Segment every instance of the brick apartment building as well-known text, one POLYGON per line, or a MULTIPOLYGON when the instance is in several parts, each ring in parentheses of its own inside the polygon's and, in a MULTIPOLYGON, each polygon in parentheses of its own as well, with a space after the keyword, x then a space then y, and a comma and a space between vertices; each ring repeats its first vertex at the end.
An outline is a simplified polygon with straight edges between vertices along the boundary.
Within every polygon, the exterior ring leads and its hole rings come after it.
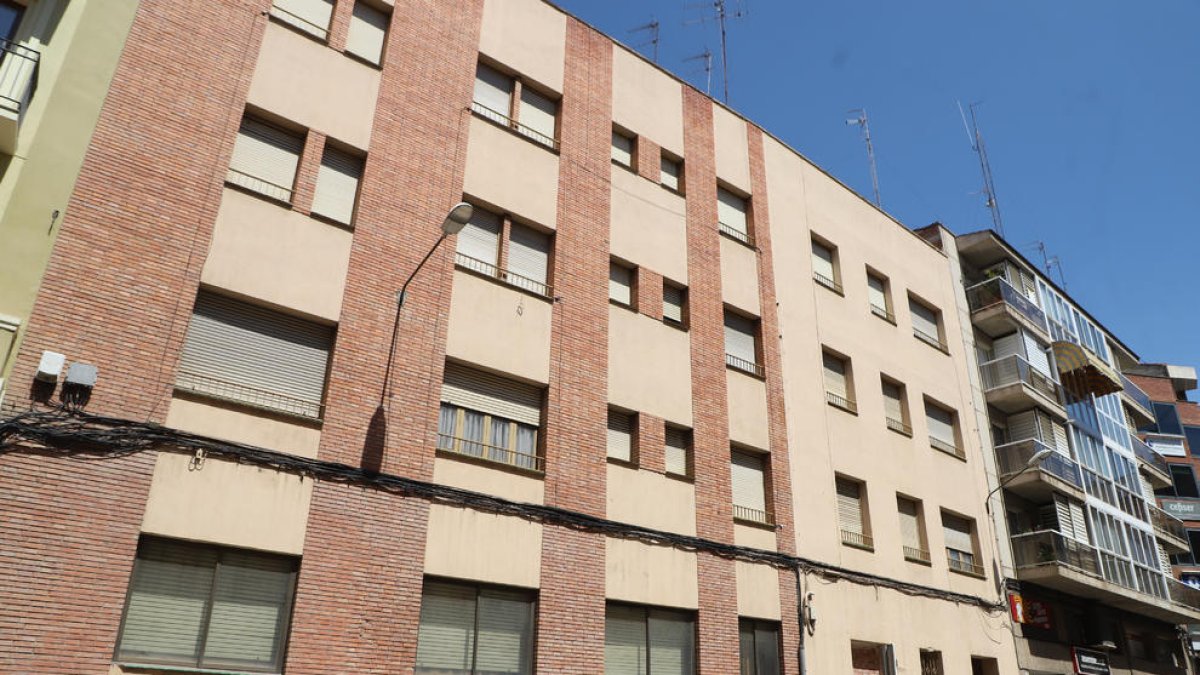
POLYGON ((1017 659, 994 520, 986 507, 997 473, 981 405, 971 316, 954 249, 930 245, 761 129, 583 23, 542 0, 217 0, 142 0, 138 5, 3 392, 7 420, 0 429, 0 671, 19 673, 898 673, 1017 673, 1017 659), (462 200, 474 206, 466 227, 446 216, 462 200))

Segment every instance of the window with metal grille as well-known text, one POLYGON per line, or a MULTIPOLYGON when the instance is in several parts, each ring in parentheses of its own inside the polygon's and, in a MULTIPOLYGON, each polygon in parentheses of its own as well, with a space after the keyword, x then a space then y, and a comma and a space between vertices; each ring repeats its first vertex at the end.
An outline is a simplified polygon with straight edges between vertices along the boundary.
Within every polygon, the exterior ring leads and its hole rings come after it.
POLYGON ((553 244, 552 236, 536 228, 514 222, 510 219, 476 205, 471 218, 458 235, 456 261, 458 267, 505 282, 509 285, 543 297, 551 296, 551 288, 548 283, 551 251, 553 244), (502 249, 507 265, 501 266, 502 249))
POLYGON ((616 261, 610 261, 609 282, 609 298, 613 303, 632 308, 634 304, 636 270, 626 265, 616 261))
POLYGON ((696 672, 695 617, 693 613, 639 606, 633 606, 609 603, 606 610, 605 635, 605 660, 604 671, 606 675, 692 675, 696 672))
POLYGON ((270 15, 282 23, 315 37, 323 41, 327 40, 330 21, 332 16, 333 4, 332 0, 274 0, 271 10, 270 15))
POLYGON ((679 427, 667 426, 665 430, 665 472, 669 475, 684 477, 691 477, 692 463, 692 438, 691 431, 679 427))
POLYGON ((728 366, 759 376, 763 375, 761 366, 757 363, 758 339, 758 321, 726 309, 724 317, 726 361, 728 366))
POLYGON ((537 143, 552 148, 557 148, 556 129, 558 102, 550 96, 539 91, 519 77, 507 74, 489 65, 478 63, 472 111, 479 116, 511 129, 537 143), (514 96, 519 91, 514 105, 514 96))
POLYGON ((635 148, 635 137, 631 134, 618 130, 614 128, 612 132, 611 155, 612 162, 627 168, 633 168, 633 164, 635 148))
MULTIPOLYGON (((663 320, 678 327, 685 327, 687 316, 687 288, 664 279, 663 288, 663 320)), ((1200 454, 1200 442, 1196 451, 1200 454)))
POLYGON ((739 629, 740 675, 777 675, 781 672, 779 623, 775 622, 739 618, 739 629))
POLYGON ((826 242, 813 238, 811 242, 813 277, 819 284, 839 294, 843 293, 840 274, 837 263, 836 248, 826 242))
POLYGON ((850 360, 823 349, 822 353, 825 394, 827 403, 838 408, 851 412, 856 412, 857 408, 854 399, 850 360))
POLYGON ((636 427, 636 416, 625 412, 610 408, 608 412, 607 429, 607 458, 625 462, 634 462, 633 443, 634 431, 636 427))
POLYGON ((748 217, 748 199, 737 194, 723 187, 718 187, 717 193, 718 201, 718 223, 721 233, 745 244, 752 244, 753 240, 748 217))
POLYGON ((247 114, 242 120, 236 140, 230 165, 226 177, 226 182, 273 199, 291 203, 299 158, 304 146, 303 134, 278 127, 247 114))
POLYGON ((349 225, 353 221, 356 203, 364 163, 363 158, 328 145, 325 148, 320 166, 311 209, 312 213, 325 217, 336 222, 349 225))
POLYGON ((846 477, 838 476, 836 482, 838 523, 843 544, 873 551, 873 540, 866 515, 865 500, 866 502, 865 486, 862 482, 846 477))
POLYGON ((231 671, 281 672, 295 585, 297 565, 296 558, 164 539, 147 537, 140 541, 125 606, 115 659, 121 663, 231 671))
POLYGON ((542 461, 538 453, 538 433, 541 419, 543 392, 539 388, 455 363, 448 363, 445 370, 439 421, 438 450, 531 470, 542 470, 542 461))
POLYGON ((922 649, 920 653, 921 675, 944 675, 942 656, 940 651, 922 649))
POLYGON ((735 519, 766 524, 770 524, 772 520, 767 504, 766 469, 767 458, 766 454, 734 450, 731 453, 731 466, 733 509, 735 519))
POLYGON ((452 673, 462 675, 533 675, 535 597, 531 593, 500 588, 427 580, 423 590, 420 615, 415 673, 419 675, 442 675, 452 673))
POLYGON ((361 58, 370 63, 377 65, 381 64, 388 29, 392 14, 380 7, 361 0, 357 0, 354 5, 346 41, 346 52, 361 58))

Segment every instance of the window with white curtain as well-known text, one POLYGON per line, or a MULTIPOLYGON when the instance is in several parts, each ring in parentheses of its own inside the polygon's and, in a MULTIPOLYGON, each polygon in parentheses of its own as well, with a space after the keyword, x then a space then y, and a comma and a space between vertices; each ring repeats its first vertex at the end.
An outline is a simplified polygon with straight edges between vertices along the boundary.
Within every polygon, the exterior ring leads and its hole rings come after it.
POLYGON ((327 145, 324 151, 318 173, 311 211, 316 214, 347 225, 352 224, 364 163, 362 158, 348 152, 327 145))
POLYGON ((354 5, 346 41, 346 51, 378 66, 381 62, 389 24, 391 19, 391 14, 378 7, 363 0, 357 0, 354 5))
POLYGON ((691 431, 679 427, 667 426, 665 430, 665 472, 670 475, 686 477, 691 475, 692 436, 691 431))
POLYGON ((836 487, 838 522, 843 543, 855 547, 869 549, 873 549, 873 543, 866 517, 865 500, 865 488, 861 482, 849 478, 838 476, 836 480, 836 487))
POLYGON ((633 307, 634 285, 635 271, 629 267, 616 261, 610 261, 609 284, 609 300, 615 303, 627 307, 633 307))
POLYGON ((419 622, 415 673, 419 675, 495 675, 533 675, 535 599, 529 592, 440 581, 426 580, 423 590, 419 622))
POLYGON ((778 675, 782 672, 780 654, 780 632, 778 623, 753 619, 739 618, 739 635, 740 675, 778 675))
POLYGON ((298 164, 305 140, 303 134, 273 125, 247 114, 240 125, 226 179, 229 183, 277 200, 287 202, 291 201, 298 164))
POLYGON ((117 662, 222 670, 281 672, 296 580, 297 560, 291 557, 157 538, 146 537, 140 542, 130 584, 116 652, 117 662))
POLYGON ((722 187, 718 187, 717 193, 718 201, 718 224, 721 232, 737 240, 748 244, 752 242, 748 218, 748 200, 722 187))
POLYGON ((682 327, 686 322, 687 288, 664 279, 663 290, 663 319, 667 322, 682 327))
POLYGON ((931 559, 925 540, 925 532, 922 524, 921 505, 918 501, 905 497, 897 495, 897 510, 899 515, 901 538, 904 557, 909 560, 928 563, 931 559))
POLYGON ((937 449, 964 458, 964 452, 959 446, 956 425, 956 416, 954 412, 927 399, 925 403, 927 425, 931 445, 937 449))
POLYGON ((611 161, 627 168, 633 168, 633 164, 635 141, 633 136, 621 131, 614 129, 612 132, 611 155, 611 161))
POLYGON ((541 420, 543 392, 540 388, 456 363, 447 363, 444 374, 437 449, 525 469, 541 469, 537 437, 541 420))
POLYGON ((696 672, 695 613, 640 606, 610 604, 606 608, 605 637, 605 675, 692 675, 696 672))
POLYGON ((949 568, 953 571, 964 572, 970 574, 983 575, 983 568, 976 563, 977 555, 973 534, 974 523, 969 519, 946 512, 942 512, 943 537, 948 559, 949 568))
POLYGON ((842 293, 841 280, 836 257, 836 249, 832 246, 814 238, 811 243, 813 274, 815 280, 820 284, 838 293, 842 293))
POLYGON ((627 462, 632 462, 634 458, 633 449, 633 439, 636 422, 636 416, 625 412, 609 408, 607 424, 607 458, 627 462))
POLYGON ((767 455, 760 453, 731 450, 731 475, 734 518, 761 523, 771 523, 771 518, 767 508, 766 466, 767 455))
POLYGON ((682 191, 683 165, 682 160, 669 156, 664 151, 660 158, 660 184, 669 189, 678 192, 682 191))
POLYGON ((281 22, 324 41, 328 38, 328 32, 333 9, 333 0, 274 0, 271 10, 270 15, 281 22))
POLYGON ((758 375, 762 375, 761 368, 757 362, 758 332, 758 321, 732 311, 726 310, 724 318, 726 361, 727 365, 743 371, 758 375))

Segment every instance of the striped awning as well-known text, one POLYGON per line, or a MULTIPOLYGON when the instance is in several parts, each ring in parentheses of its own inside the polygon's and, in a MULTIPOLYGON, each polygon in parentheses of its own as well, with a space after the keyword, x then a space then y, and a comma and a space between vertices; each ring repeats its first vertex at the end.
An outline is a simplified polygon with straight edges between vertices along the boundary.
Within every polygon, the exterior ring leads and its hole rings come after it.
POLYGON ((1119 374, 1110 366, 1102 361, 1082 346, 1067 341, 1056 341, 1052 346, 1057 366, 1063 385, 1080 394, 1092 394, 1100 396, 1121 391, 1123 387, 1119 374))

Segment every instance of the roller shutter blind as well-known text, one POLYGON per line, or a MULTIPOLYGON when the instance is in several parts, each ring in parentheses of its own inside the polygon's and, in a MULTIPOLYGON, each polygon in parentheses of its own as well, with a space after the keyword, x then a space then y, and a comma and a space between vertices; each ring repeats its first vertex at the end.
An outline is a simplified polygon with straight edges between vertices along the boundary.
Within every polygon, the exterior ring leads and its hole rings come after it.
POLYGON ((633 153, 633 139, 613 130, 612 135, 612 140, 611 159, 615 162, 626 167, 632 167, 633 153))
POLYGON ((690 444, 687 431, 668 426, 665 436, 665 473, 683 476, 689 475, 689 450, 690 444))
POLYGON ((535 426, 540 426, 542 399, 542 389, 454 363, 447 363, 444 378, 442 401, 468 409, 535 426))
POLYGON ((519 120, 521 127, 521 132, 531 136, 538 141, 550 145, 554 143, 557 112, 557 102, 526 86, 521 89, 519 120), (531 135, 527 130, 532 131, 531 135))
POLYGON ((270 125, 251 117, 243 117, 236 140, 227 181, 281 201, 290 201, 300 155, 304 144, 303 137, 270 125))
POLYGON ((427 581, 423 592, 419 623, 416 672, 468 672, 473 663, 475 632, 475 588, 427 581))
POLYGON ((870 305, 884 312, 888 312, 888 306, 886 292, 886 285, 883 279, 874 275, 868 274, 868 297, 870 305))
POLYGON ((921 543, 919 507, 915 501, 903 498, 897 498, 897 506, 900 522, 900 529, 902 537, 902 546, 920 550, 925 548, 921 543))
POLYGON ((352 220, 359 186, 363 170, 363 160, 351 154, 326 146, 319 169, 312 207, 312 212, 324 216, 341 223, 350 224, 352 220))
POLYGON ((974 551, 971 533, 971 523, 967 519, 949 514, 942 513, 944 543, 947 548, 974 555, 974 551))
POLYGON ((647 675, 647 628, 644 609, 620 606, 609 606, 606 611, 605 634, 605 675, 647 675))
POLYGON ((609 282, 609 296, 610 300, 626 306, 631 305, 632 297, 632 279, 633 275, 630 269, 616 263, 610 263, 609 282))
POLYGON ((831 282, 835 282, 836 280, 833 256, 833 252, 831 248, 813 239, 811 243, 813 272, 818 276, 831 282))
POLYGON ((1053 379, 1045 346, 1039 343, 1037 339, 1028 333, 1021 332, 1024 344, 1025 358, 1032 367, 1044 375, 1053 379))
POLYGON ((141 542, 130 587, 118 656, 122 660, 149 662, 176 660, 197 663, 206 609, 211 592, 217 557, 216 552, 154 540, 141 542))
POLYGON ((849 400, 845 361, 828 353, 823 353, 824 385, 827 392, 844 399, 849 400))
POLYGON ((478 621, 477 652, 474 672, 513 675, 532 673, 532 605, 525 594, 491 589, 481 589, 478 598, 478 621))
POLYGON ((1067 428, 1058 422, 1050 422, 1053 432, 1053 445, 1056 450, 1065 456, 1070 457, 1071 455, 1069 445, 1067 428))
POLYGON ((926 406, 927 423, 930 437, 952 446, 957 446, 954 428, 954 418, 953 413, 927 401, 926 406))
POLYGON ((230 551, 223 554, 217 574, 209 628, 205 644, 204 665, 234 668, 268 669, 280 661, 281 628, 288 619, 294 567, 291 560, 268 558, 245 552, 230 551))
POLYGON ((624 461, 632 461, 632 416, 611 409, 608 413, 607 430, 607 457, 624 461))
POLYGON ((859 535, 865 534, 861 497, 861 487, 859 483, 838 477, 836 484, 839 529, 859 535))
MULTIPOLYGON (((498 215, 476 207, 471 218, 458 235, 457 246, 457 253, 494 267, 498 260, 500 234, 502 227, 502 218, 498 215)), ((494 272, 494 270, 479 270, 486 272, 494 272)))
POLYGON ((511 284, 545 295, 548 274, 550 241, 549 236, 526 226, 514 224, 511 229, 508 256, 508 270, 522 278, 509 278, 511 284))
POLYGON ((660 183, 668 188, 679 191, 680 187, 680 182, 681 166, 679 162, 663 156, 660 160, 660 183))
POLYGON ((765 512, 766 508, 764 465, 763 458, 745 452, 733 451, 731 457, 732 491, 734 505, 753 510, 765 512))
POLYGON ((686 300, 686 291, 681 287, 665 282, 663 290, 663 312, 664 318, 678 323, 682 323, 684 319, 684 308, 686 300))
POLYGON ((648 616, 648 637, 650 657, 650 675, 691 675, 695 672, 694 621, 678 613, 651 609, 648 616))
POLYGON ((329 354, 333 340, 334 329, 202 290, 197 298, 182 355, 178 385, 182 388, 219 394, 223 391, 209 391, 211 380, 226 386, 230 397, 248 402, 284 408, 296 413, 319 416, 329 354), (252 398, 264 393, 281 395, 295 401, 277 400, 266 397, 252 398))
POLYGON ((993 340, 993 359, 997 360, 1016 355, 1024 358, 1021 335, 1018 333, 1010 334, 993 340))
POLYGON ((744 237, 748 237, 748 231, 746 211, 747 211, 746 200, 723 188, 718 188, 718 221, 744 237))
POLYGON ((725 335, 725 348, 727 354, 751 363, 756 363, 756 329, 754 321, 732 312, 726 312, 724 317, 725 335))
POLYGON ((331 0, 274 0, 271 14, 282 21, 300 30, 326 40, 332 14, 333 4, 331 0))
POLYGON ((882 390, 884 402, 885 416, 889 419, 902 422, 904 421, 902 398, 902 391, 900 386, 890 382, 882 381, 882 390))
POLYGON ((1035 410, 1031 410, 1015 414, 1009 416, 1007 422, 1007 426, 1009 433, 1009 437, 1013 442, 1029 439, 1041 439, 1037 416, 1035 410))
POLYGON ((381 59, 391 15, 361 1, 355 2, 347 36, 346 51, 378 65, 381 59))
POLYGON ((930 338, 940 340, 940 335, 938 327, 938 319, 937 312, 910 298, 910 311, 912 316, 913 328, 919 332, 930 338))
POLYGON ((474 103, 502 116, 506 119, 510 116, 513 85, 513 79, 482 63, 478 64, 473 98, 474 103))

